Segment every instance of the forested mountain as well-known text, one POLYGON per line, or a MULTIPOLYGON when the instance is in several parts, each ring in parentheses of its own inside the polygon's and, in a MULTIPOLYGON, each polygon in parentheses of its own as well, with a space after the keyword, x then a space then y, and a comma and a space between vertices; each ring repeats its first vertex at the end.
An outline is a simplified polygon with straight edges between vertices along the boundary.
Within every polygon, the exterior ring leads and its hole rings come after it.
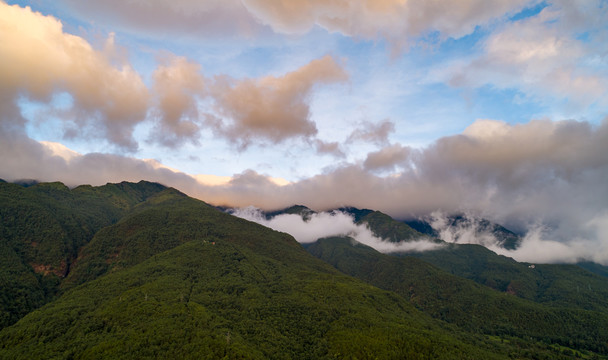
POLYGON ((97 231, 117 221, 135 205, 165 188, 161 185, 147 182, 111 184, 99 187, 81 186, 71 190, 61 183, 52 183, 30 184, 26 187, 11 183, 1 182, 0 187, 0 259, 0 327, 12 324, 25 314, 53 298, 56 292, 61 279, 67 275, 82 246, 89 242, 97 231))
MULTIPOLYGON (((354 223, 367 226, 372 232, 376 236, 391 242, 396 242, 416 240, 425 235, 417 231, 404 222, 395 220, 388 215, 381 212, 368 209, 360 209, 352 207, 342 207, 329 212, 340 212, 345 213, 353 217, 354 223)), ((271 219, 277 216, 285 214, 296 214, 301 216, 305 222, 316 212, 302 205, 295 205, 284 209, 271 212, 265 212, 264 214, 267 219, 271 219)))
MULTIPOLYGON (((561 301, 549 301, 541 296, 528 300, 517 297, 510 290, 500 291, 451 274, 413 256, 395 256, 382 254, 367 246, 355 243, 353 239, 337 237, 322 239, 306 247, 310 253, 331 264, 339 270, 383 289, 393 291, 407 299, 423 311, 435 317, 454 324, 469 331, 479 331, 489 335, 496 335, 520 341, 531 338, 544 343, 583 348, 603 353, 608 352, 608 312, 605 306, 608 300, 596 297, 585 303, 578 303, 577 299, 592 295, 587 290, 580 298, 567 293, 560 297, 561 301)), ((531 280, 522 278, 506 267, 493 269, 497 273, 515 277, 513 282, 546 283, 546 292, 555 293, 562 290, 562 284, 555 284, 555 272, 560 266, 540 266, 539 273, 531 280), (547 267, 554 271, 549 275, 544 271, 547 267)), ((564 267, 559 273, 564 281, 581 281, 581 270, 574 267, 564 267)), ((608 288, 608 283, 585 271, 586 279, 594 279, 598 295, 603 295, 608 288)), ((485 260, 478 267, 490 269, 490 260, 485 260)), ((524 267, 529 272, 536 270, 524 267)))
MULTIPOLYGON (((535 269, 472 246, 443 247, 446 261, 439 265, 440 252, 422 253, 419 257, 384 255, 345 238, 323 239, 304 248, 291 236, 233 216, 171 188, 149 182, 110 184, 100 187, 82 186, 70 189, 59 183, 41 183, 26 187, 0 181, 1 311, 0 358, 14 359, 61 358, 259 358, 294 359, 353 358, 495 359, 520 358, 548 359, 571 358, 608 358, 608 313, 605 300, 607 279, 575 267, 539 266, 535 269), (573 283, 580 283, 576 293, 565 291, 573 283), (459 250, 471 253, 458 263, 459 250), (540 275, 526 276, 536 270, 540 275)), ((403 236, 412 228, 393 225, 398 221, 375 211, 357 210, 358 221, 365 221, 376 234, 403 236)), ((291 208, 290 212, 311 217, 312 211, 302 206, 291 208)))
MULTIPOLYGON (((443 226, 454 234, 456 243, 459 239, 459 232, 464 232, 471 233, 477 236, 482 235, 491 235, 496 244, 506 249, 516 249, 520 244, 522 240, 521 236, 506 228, 501 225, 491 222, 486 219, 481 219, 467 216, 464 214, 452 214, 445 217, 443 226)), ((423 219, 413 219, 402 221, 406 224, 420 232, 435 237, 441 236, 438 231, 432 227, 428 220, 423 219)))
POLYGON ((476 345, 474 340, 435 321, 395 294, 381 290, 342 274, 327 264, 311 256, 290 236, 221 212, 200 201, 189 198, 173 189, 164 189, 131 207, 119 221, 100 230, 81 249, 65 280, 66 288, 58 298, 0 332, 0 356, 12 358, 64 358, 92 356, 106 358, 159 357, 173 356, 191 358, 323 358, 347 356, 360 357, 407 358, 415 355, 430 358, 499 358, 491 344, 476 345))
POLYGON ((451 244, 440 249, 417 253, 409 254, 434 265, 452 274, 469 279, 494 289, 512 294, 525 299, 552 306, 567 307, 608 312, 608 282, 606 278, 587 271, 575 265, 557 264, 534 264, 520 263, 510 258, 498 255, 480 245, 464 244, 451 244))
POLYGON ((348 208, 341 208, 340 211, 343 211, 352 215, 357 223, 366 225, 372 232, 375 236, 392 242, 396 242, 416 240, 423 236, 422 234, 405 223, 395 220, 388 215, 381 212, 367 209, 360 210, 355 208, 350 207, 348 208))

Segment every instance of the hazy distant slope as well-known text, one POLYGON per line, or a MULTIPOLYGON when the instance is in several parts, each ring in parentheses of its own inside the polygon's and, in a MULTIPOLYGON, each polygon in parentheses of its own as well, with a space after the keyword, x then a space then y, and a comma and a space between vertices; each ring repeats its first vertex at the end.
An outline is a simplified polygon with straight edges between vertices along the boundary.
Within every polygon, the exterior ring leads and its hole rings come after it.
POLYGON ((378 211, 374 211, 362 217, 357 223, 366 224, 376 236, 391 242, 409 241, 421 238, 423 235, 406 224, 402 222, 395 220, 388 215, 378 211))
POLYGON ((608 266, 606 266, 591 262, 582 262, 575 264, 578 266, 588 271, 593 272, 593 273, 604 277, 608 277, 608 266))
MULTIPOLYGON (((345 213, 353 217, 354 223, 361 225, 367 226, 372 232, 376 236, 391 242, 409 241, 421 238, 423 235, 403 222, 395 220, 390 216, 379 211, 375 211, 367 209, 360 209, 352 207, 344 207, 333 210, 333 211, 345 213)), ((265 213, 266 218, 270 219, 277 216, 285 214, 295 214, 299 215, 307 222, 315 212, 303 205, 295 205, 281 210, 265 213)))
MULTIPOLYGON (((516 249, 520 244, 522 240, 521 236, 506 228, 499 224, 494 223, 486 219, 472 217, 462 214, 453 214, 445 217, 442 231, 447 231, 455 237, 456 242, 458 242, 459 232, 464 232, 475 237, 486 236, 490 236, 495 240, 497 245, 506 249, 516 249)), ((420 219, 410 219, 402 222, 422 233, 434 237, 440 237, 439 231, 433 228, 427 219, 422 218, 420 219)))
POLYGON ((104 358, 162 357, 195 358, 342 358, 406 358, 416 356, 426 358, 506 358, 491 345, 472 346, 458 339, 464 335, 442 329, 438 323, 420 312, 402 298, 341 274, 327 264, 311 256, 290 236, 218 211, 204 203, 187 197, 171 188, 151 197, 121 221, 103 230, 88 246, 74 272, 81 266, 88 269, 93 259, 110 260, 107 268, 91 280, 69 290, 55 301, 28 315, 16 324, 0 332, 0 357, 45 358, 93 357, 104 358))
POLYGON ((334 266, 340 271, 363 280, 378 287, 396 292, 432 316, 455 324, 468 331, 517 338, 531 346, 540 341, 550 344, 554 343, 598 352, 604 355, 608 354, 608 313, 597 311, 584 311, 574 308, 545 306, 482 286, 472 281, 449 274, 421 260, 411 257, 398 257, 382 254, 367 246, 355 243, 349 238, 326 238, 306 247, 310 253, 334 266))
POLYGON ((305 221, 309 220, 311 215, 316 212, 305 206, 301 205, 294 205, 287 208, 275 211, 265 212, 265 216, 268 220, 276 216, 286 214, 293 214, 300 215, 305 221))

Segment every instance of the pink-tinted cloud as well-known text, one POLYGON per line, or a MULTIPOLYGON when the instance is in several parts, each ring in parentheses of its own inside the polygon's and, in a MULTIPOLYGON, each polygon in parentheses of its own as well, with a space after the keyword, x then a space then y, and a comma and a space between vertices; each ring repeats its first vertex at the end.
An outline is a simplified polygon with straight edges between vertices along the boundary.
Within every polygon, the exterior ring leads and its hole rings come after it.
POLYGON ((394 49, 402 48, 413 38, 436 32, 443 38, 459 38, 473 32, 477 26, 484 26, 516 12, 525 6, 530 0, 499 0, 490 2, 481 0, 463 0, 456 2, 430 0, 360 0, 352 1, 330 0, 243 0, 203 1, 187 0, 177 1, 155 0, 145 2, 112 0, 100 2, 85 2, 74 0, 61 0, 62 4, 87 21, 92 19, 144 36, 165 37, 203 37, 208 39, 221 37, 246 38, 268 33, 268 29, 281 34, 304 34, 318 26, 330 32, 338 32, 346 36, 373 40, 384 39, 390 42, 394 49))
POLYGON ((314 144, 316 148, 316 152, 321 155, 325 154, 333 156, 337 158, 344 158, 346 155, 341 146, 339 142, 326 142, 319 140, 315 140, 314 144))
POLYGON ((291 34, 295 33, 300 34, 310 31, 314 26, 319 26, 331 32, 338 32, 344 35, 367 39, 375 39, 384 38, 397 48, 404 46, 412 38, 422 36, 437 31, 445 38, 449 37, 458 38, 473 32, 476 26, 483 26, 496 19, 503 17, 520 9, 528 2, 527 0, 509 1, 504 0, 498 1, 468 0, 453 2, 421 0, 402 1, 398 0, 360 0, 356 1, 324 0, 307 1, 303 0, 242 0, 248 9, 263 23, 268 25, 277 32, 291 34))
MULTIPOLYGON (((348 79, 347 72, 330 56, 322 57, 280 77, 270 76, 255 78, 236 79, 220 75, 210 79, 206 79, 199 64, 182 57, 167 55, 152 75, 152 87, 148 89, 137 72, 126 61, 117 66, 113 65, 122 57, 116 56, 114 34, 109 37, 103 50, 95 50, 85 39, 64 32, 60 21, 52 17, 0 2, 0 58, 0 75, 3 80, 0 86, 0 103, 4 107, 0 119, 3 131, 23 132, 26 121, 17 102, 23 97, 48 104, 48 113, 63 122, 65 137, 91 137, 107 140, 124 150, 135 151, 139 146, 133 135, 135 126, 145 121, 154 122, 149 140, 171 147, 198 140, 202 127, 210 127, 216 134, 243 149, 255 142, 278 143, 290 138, 299 138, 314 142, 317 131, 316 125, 311 118, 309 101, 316 86, 344 82, 348 79), (71 103, 67 108, 55 109, 51 103, 54 95, 68 93, 71 103)), ((319 151, 339 154, 340 149, 332 144, 319 145, 319 151)))
POLYGON ((154 110, 157 120, 157 124, 152 134, 152 138, 164 145, 173 147, 185 141, 196 141, 200 135, 201 114, 199 112, 197 101, 205 96, 205 83, 199 64, 193 63, 182 57, 172 57, 166 60, 166 64, 159 66, 153 73, 154 86, 153 87, 157 105, 154 110))
POLYGON ((311 93, 314 87, 321 84, 329 84, 347 81, 348 76, 341 66, 330 56, 325 56, 281 77, 268 76, 258 79, 242 79, 238 80, 223 76, 214 78, 214 82, 209 88, 216 105, 216 114, 208 115, 207 122, 216 132, 241 148, 246 148, 254 140, 270 141, 272 143, 279 143, 289 138, 299 137, 307 139, 315 136, 317 132, 316 124, 310 119, 310 109, 309 102, 311 93))
POLYGON ((61 147, 3 133, 0 145, 0 177, 9 180, 32 178, 44 181, 62 181, 70 185, 88 183, 99 185, 108 182, 145 179, 173 186, 193 196, 214 204, 241 207, 253 205, 267 209, 276 209, 295 204, 303 204, 317 210, 333 209, 347 205, 380 210, 398 218, 429 214, 438 209, 446 212, 465 211, 510 226, 517 230, 533 229, 544 223, 543 237, 530 235, 530 242, 518 252, 508 253, 521 259, 551 261, 533 254, 543 248, 554 252, 553 261, 566 261, 564 249, 576 249, 577 257, 608 263, 608 246, 605 241, 608 207, 608 190, 605 181, 608 177, 608 120, 597 127, 585 122, 536 120, 526 124, 512 125, 492 120, 481 120, 474 123, 461 134, 442 138, 427 148, 410 151, 407 167, 400 173, 385 177, 375 175, 360 165, 342 165, 326 173, 282 186, 268 176, 249 170, 235 176, 229 181, 213 186, 198 182, 195 177, 160 166, 157 162, 105 154, 78 155, 61 147))
POLYGON ((208 0, 204 1, 190 0, 171 1, 163 0, 133 1, 122 1, 118 0, 96 1, 59 0, 76 15, 89 21, 93 20, 99 23, 104 23, 116 28, 134 33, 140 36, 162 38, 184 38, 193 39, 203 37, 208 39, 221 37, 242 38, 248 38, 264 32, 264 27, 254 18, 250 14, 240 1, 232 0, 208 0))
POLYGON ((378 123, 374 123, 363 121, 358 128, 357 128, 351 133, 347 139, 347 143, 352 143, 358 141, 367 142, 378 145, 387 145, 389 142, 389 137, 395 130, 395 123, 387 119, 378 123))
MULTIPOLYGON (((148 92, 139 75, 126 63, 116 68, 105 53, 94 49, 84 39, 64 32, 60 20, 31 11, 29 7, 10 6, 0 1, 0 77, 2 81, 0 85, 0 102, 13 109, 2 115, 2 123, 9 122, 23 125, 24 122, 16 110, 15 102, 19 96, 25 96, 36 101, 48 102, 55 93, 68 92, 73 100, 73 106, 65 112, 63 119, 67 127, 78 133, 93 128, 90 134, 100 133, 111 142, 125 149, 134 150, 138 146, 132 136, 134 126, 146 118, 148 92)), ((113 37, 107 40, 112 45, 113 37)))
POLYGON ((363 164, 364 168, 368 170, 391 171, 395 170, 396 167, 406 164, 411 150, 409 147, 405 147, 399 144, 395 144, 375 152, 369 153, 363 164))

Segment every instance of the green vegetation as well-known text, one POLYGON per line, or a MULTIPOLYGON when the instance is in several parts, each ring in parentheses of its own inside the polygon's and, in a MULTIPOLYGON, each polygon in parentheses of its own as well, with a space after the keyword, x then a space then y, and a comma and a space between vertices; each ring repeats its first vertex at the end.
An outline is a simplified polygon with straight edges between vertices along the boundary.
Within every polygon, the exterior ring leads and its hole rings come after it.
POLYGON ((406 224, 393 219, 389 216, 379 211, 373 211, 362 217, 358 220, 358 224, 366 224, 373 233, 376 236, 392 242, 396 242, 416 240, 423 236, 423 235, 406 224))
MULTIPOLYGON (((379 211, 375 211, 367 209, 360 209, 352 207, 343 207, 336 210, 352 216, 356 224, 364 225, 368 227, 374 235, 383 239, 393 242, 407 241, 419 239, 423 235, 405 223, 395 220, 389 216, 379 211)), ((305 206, 299 205, 295 205, 281 210, 266 213, 266 218, 269 219, 282 214, 295 214, 300 215, 307 222, 315 212, 305 206)))
POLYGON ((606 278, 592 273, 574 265, 548 265, 519 263, 512 259, 504 256, 500 256, 489 250, 479 245, 460 245, 452 244, 440 249, 411 255, 430 263, 454 275, 466 278, 500 291, 509 293, 525 299, 551 306, 576 308, 581 309, 608 312, 608 282, 606 278))
POLYGON ((342 274, 329 265, 311 256, 290 236, 221 212, 200 201, 194 200, 172 189, 165 189, 136 206, 122 220, 99 231, 83 249, 67 279, 72 282, 61 296, 0 332, 0 358, 145 358, 156 357, 203 358, 370 358, 504 358, 493 343, 477 342, 480 338, 456 332, 417 310, 403 298, 342 274), (102 262, 108 266, 98 268, 102 262))
POLYGON ((580 262, 576 264, 576 265, 586 270, 601 276, 608 277, 608 266, 604 266, 596 263, 590 262, 580 262))
MULTIPOLYGON (((520 236, 500 225, 489 221, 485 219, 472 219, 462 214, 447 216, 447 226, 459 229, 463 229, 463 228, 472 230, 477 236, 481 234, 491 234, 496 240, 498 245, 506 249, 515 249, 518 247, 522 240, 520 236)), ((408 220, 402 221, 421 233, 434 237, 439 235, 436 230, 431 227, 430 223, 422 219, 410 219, 408 220)))
POLYGON ((88 243, 98 230, 117 221, 132 207, 154 193, 164 189, 162 185, 144 182, 137 184, 128 183, 110 184, 101 187, 81 186, 73 190, 60 183, 33 183, 28 187, 2 182, 0 188, 0 258, 0 328, 11 324, 32 310, 53 299, 57 292, 60 281, 69 271, 81 247, 88 243))
MULTIPOLYGON (((27 187, 0 182, 0 359, 134 358, 259 359, 505 359, 510 358, 537 359, 604 358, 608 355, 608 322, 605 293, 606 279, 589 273, 577 267, 538 266, 534 269, 475 247, 445 247, 444 271, 422 259, 384 255, 362 245, 352 246, 352 239, 325 239, 308 246, 309 253, 290 236, 230 215, 175 190, 148 182, 82 186, 71 190, 59 183, 33 183, 27 187), (476 262, 456 261, 461 251, 476 262), (562 292, 576 284, 581 285, 573 292, 562 292)), ((358 209, 354 217, 381 236, 395 240, 406 238, 410 231, 382 213, 358 209)), ((309 213, 305 207, 297 206, 287 210, 301 215, 309 213)), ((441 252, 428 253, 429 262, 441 260, 441 252)))
POLYGON ((293 206, 280 210, 271 212, 267 212, 265 215, 268 220, 276 216, 284 214, 293 214, 300 215, 304 221, 308 221, 315 212, 307 207, 302 205, 293 205, 293 206))
POLYGON ((429 321, 400 298, 332 271, 293 271, 288 263, 258 254, 226 241, 218 241, 213 245, 205 240, 194 240, 149 259, 129 269, 107 275, 70 290, 58 300, 27 316, 17 324, 0 333, 1 355, 18 358, 54 358, 75 357, 120 358, 163 357, 192 358, 278 358, 293 359, 330 358, 344 354, 364 357, 371 354, 384 358, 406 358, 409 352, 419 354, 423 358, 493 358, 492 354, 455 340, 447 332, 432 327, 429 321))
POLYGON ((331 264, 344 273, 358 278, 383 289, 393 291, 413 303, 421 310, 439 319, 452 323, 469 332, 478 332, 516 340, 529 346, 538 342, 548 345, 555 344, 606 354, 608 353, 608 316, 606 312, 582 310, 569 307, 552 307, 519 298, 508 293, 502 293, 471 281, 447 273, 421 260, 411 257, 398 257, 382 254, 371 248, 361 244, 353 245, 353 240, 349 238, 327 238, 318 241, 307 248, 310 253, 331 264))

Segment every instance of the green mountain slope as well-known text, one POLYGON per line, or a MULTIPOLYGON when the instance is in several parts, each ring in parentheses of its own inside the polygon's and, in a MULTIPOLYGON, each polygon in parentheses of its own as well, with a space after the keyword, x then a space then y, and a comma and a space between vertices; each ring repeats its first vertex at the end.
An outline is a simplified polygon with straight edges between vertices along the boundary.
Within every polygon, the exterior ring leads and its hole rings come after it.
POLYGON ((502 293, 468 280, 451 275, 421 260, 411 257, 398 257, 382 254, 367 246, 355 243, 349 238, 326 238, 306 247, 310 253, 331 264, 344 273, 358 278, 383 289, 393 291, 413 303, 420 309, 436 318, 455 324, 466 331, 477 332, 509 338, 522 342, 529 346, 539 342, 590 350, 604 355, 608 354, 608 316, 606 312, 581 310, 563 307, 557 308, 539 304, 506 293, 502 293))
POLYGON ((423 235, 406 224, 395 220, 388 215, 378 211, 374 211, 362 217, 357 223, 366 224, 374 234, 376 236, 392 242, 396 242, 416 240, 424 236, 423 235))
POLYGON ((500 342, 474 344, 477 337, 443 328, 441 324, 417 310, 403 298, 342 274, 327 264, 311 256, 290 236, 221 212, 202 202, 187 197, 171 188, 148 198, 117 223, 101 230, 83 250, 70 276, 77 277, 71 288, 54 301, 27 315, 16 324, 0 331, 0 357, 9 358, 187 358, 283 358, 287 359, 336 358, 504 358, 500 342), (101 261, 108 265, 99 272, 78 269, 95 269, 101 261))
POLYGON ((584 269, 593 273, 604 277, 608 277, 608 266, 606 266, 591 262, 581 262, 576 264, 578 266, 584 269))
POLYGON ((452 244, 441 249, 419 253, 411 254, 440 268, 452 274, 473 280, 479 283, 501 291, 510 293, 522 298, 548 305, 559 307, 567 307, 608 312, 608 279, 592 273, 574 265, 548 265, 519 263, 512 259, 504 256, 500 256, 489 250, 479 245, 458 245, 452 244))
MULTIPOLYGON (((458 231, 467 230, 468 233, 472 233, 476 236, 485 235, 492 235, 498 245, 506 249, 516 249, 520 244, 522 240, 521 236, 502 226, 485 219, 472 218, 462 214, 455 214, 447 217, 445 227, 454 229, 456 240, 458 240, 458 231)), ((402 221, 421 233, 434 237, 439 237, 437 230, 433 229, 429 222, 424 219, 411 219, 402 221)))
POLYGON ((308 221, 315 212, 307 207, 302 205, 293 205, 293 206, 283 209, 275 211, 270 212, 266 212, 265 215, 266 219, 270 219, 276 216, 286 214, 294 214, 299 215, 304 219, 302 220, 308 221))
POLYGON ((68 272, 80 248, 89 241, 98 230, 117 221, 135 204, 142 201, 152 194, 163 189, 161 185, 143 182, 136 184, 127 183, 111 184, 100 187, 82 186, 72 190, 60 183, 34 183, 28 187, 2 182, 0 186, 0 265, 0 328, 13 323, 28 312, 50 300, 56 294, 58 284, 68 272))
MULTIPOLYGON (((376 236, 389 241, 394 242, 417 240, 425 235, 415 230, 407 224, 403 222, 395 220, 390 216, 379 211, 375 211, 367 209, 360 209, 352 207, 345 207, 334 210, 353 216, 354 223, 367 226, 372 232, 376 236)), ((279 215, 288 214, 295 214, 299 215, 307 222, 315 212, 303 205, 295 205, 281 210, 265 213, 266 218, 269 219, 279 215)))
MULTIPOLYGON (((81 186, 71 190, 59 183, 33 183, 28 187, 0 182, 0 286, 1 313, 0 359, 73 358, 260 358, 296 359, 355 358, 491 359, 522 358, 546 359, 607 357, 607 320, 603 287, 598 276, 557 266, 532 268, 475 247, 445 246, 446 255, 436 252, 424 253, 452 270, 445 271, 417 258, 384 255, 364 246, 352 246, 350 239, 323 240, 308 247, 319 259, 314 257, 288 235, 230 215, 172 189, 148 182, 111 184, 99 187, 81 186), (564 291, 576 282, 578 298, 564 291), (543 275, 528 277, 535 270, 543 275)), ((389 240, 407 239, 408 228, 380 212, 353 209, 356 220, 389 240)), ((294 206, 284 213, 313 214, 304 207, 294 206)))

